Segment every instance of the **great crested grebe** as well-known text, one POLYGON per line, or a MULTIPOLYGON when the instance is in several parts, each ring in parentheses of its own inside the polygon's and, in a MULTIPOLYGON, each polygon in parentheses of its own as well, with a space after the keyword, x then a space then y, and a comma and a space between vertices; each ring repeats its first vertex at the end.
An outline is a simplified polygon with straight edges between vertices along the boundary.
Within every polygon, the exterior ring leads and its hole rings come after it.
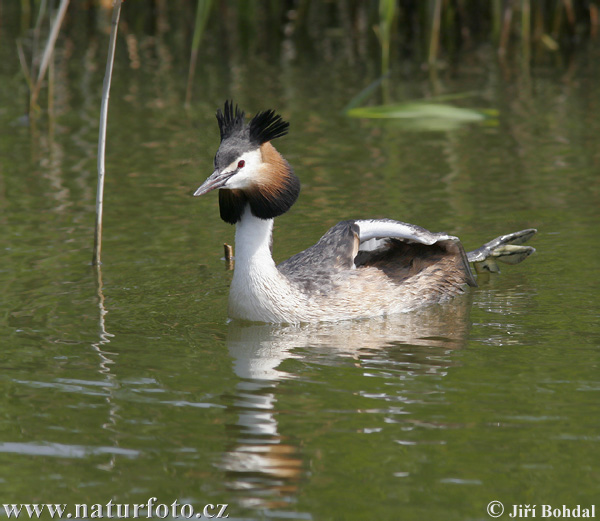
POLYGON ((288 163, 271 144, 272 140, 286 134, 290 125, 272 110, 257 113, 246 125, 243 111, 227 101, 222 112, 219 108, 216 114, 220 131, 221 142, 214 159, 215 170, 195 192, 196 197, 219 188, 220 215, 224 221, 236 225, 235 242, 235 267, 229 295, 229 315, 233 318, 272 323, 293 323, 367 318, 414 310, 424 306, 443 302, 463 292, 466 285, 477 286, 468 264, 473 261, 478 270, 498 271, 495 259, 514 265, 535 251, 532 247, 521 245, 537 232, 533 228, 502 236, 467 254, 458 238, 444 233, 433 233, 419 226, 387 219, 348 220, 336 224, 314 245, 278 265, 273 260, 271 251, 273 219, 288 211, 299 195, 300 183, 288 163))

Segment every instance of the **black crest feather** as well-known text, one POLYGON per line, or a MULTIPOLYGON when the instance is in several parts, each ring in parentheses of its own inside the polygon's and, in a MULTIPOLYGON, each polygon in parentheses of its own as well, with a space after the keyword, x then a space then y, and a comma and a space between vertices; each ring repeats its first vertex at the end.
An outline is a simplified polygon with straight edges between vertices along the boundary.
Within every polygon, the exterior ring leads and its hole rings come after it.
POLYGON ((236 103, 235 107, 234 106, 232 101, 227 100, 224 105, 224 110, 222 113, 221 108, 217 109, 216 115, 220 131, 221 142, 222 141, 237 132, 242 132, 244 125, 245 112, 239 109, 236 103))
POLYGON ((289 127, 289 123, 283 120, 281 116, 277 114, 272 110, 268 110, 256 114, 249 123, 249 136, 252 143, 258 146, 262 145, 264 143, 287 134, 289 127))

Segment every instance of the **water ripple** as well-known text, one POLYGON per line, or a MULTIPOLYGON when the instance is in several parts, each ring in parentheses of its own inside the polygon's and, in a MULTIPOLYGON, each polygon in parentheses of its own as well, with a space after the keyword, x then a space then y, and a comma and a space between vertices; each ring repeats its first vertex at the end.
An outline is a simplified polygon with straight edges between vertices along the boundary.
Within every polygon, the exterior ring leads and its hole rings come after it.
POLYGON ((124 456, 132 458, 140 455, 140 451, 115 447, 95 447, 54 443, 34 443, 2 442, 0 445, 0 453, 13 453, 25 455, 58 457, 67 458, 83 458, 92 455, 111 454, 124 456))

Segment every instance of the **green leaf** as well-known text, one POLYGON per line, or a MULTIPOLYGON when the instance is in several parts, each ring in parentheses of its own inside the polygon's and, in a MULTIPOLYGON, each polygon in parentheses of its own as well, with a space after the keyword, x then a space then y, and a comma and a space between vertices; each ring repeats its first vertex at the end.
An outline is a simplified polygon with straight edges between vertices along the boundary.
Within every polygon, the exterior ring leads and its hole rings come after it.
POLYGON ((353 108, 347 111, 347 115, 351 117, 374 119, 426 119, 428 118, 450 120, 458 122, 473 122, 482 121, 490 116, 489 111, 484 112, 479 110, 457 107, 451 105, 432 103, 413 102, 400 104, 353 108))

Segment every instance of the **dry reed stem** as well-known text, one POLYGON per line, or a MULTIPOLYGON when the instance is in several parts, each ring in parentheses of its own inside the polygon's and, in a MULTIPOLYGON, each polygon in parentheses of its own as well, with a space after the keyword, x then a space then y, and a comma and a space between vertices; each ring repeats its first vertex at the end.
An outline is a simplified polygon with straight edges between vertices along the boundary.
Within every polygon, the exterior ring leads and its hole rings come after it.
POLYGON ((45 48, 35 85, 33 87, 31 94, 30 107, 32 107, 36 104, 44 77, 54 50, 60 27, 65 16, 69 1, 70 0, 61 0, 58 12, 52 25, 51 31, 45 48))
POLYGON ((115 0, 113 6, 113 14, 111 24, 111 30, 105 75, 103 85, 101 109, 99 127, 98 162, 98 182, 96 204, 96 218, 92 264, 96 266, 101 264, 102 222, 105 167, 106 132, 109 95, 115 51, 117 32, 122 0, 115 0))

